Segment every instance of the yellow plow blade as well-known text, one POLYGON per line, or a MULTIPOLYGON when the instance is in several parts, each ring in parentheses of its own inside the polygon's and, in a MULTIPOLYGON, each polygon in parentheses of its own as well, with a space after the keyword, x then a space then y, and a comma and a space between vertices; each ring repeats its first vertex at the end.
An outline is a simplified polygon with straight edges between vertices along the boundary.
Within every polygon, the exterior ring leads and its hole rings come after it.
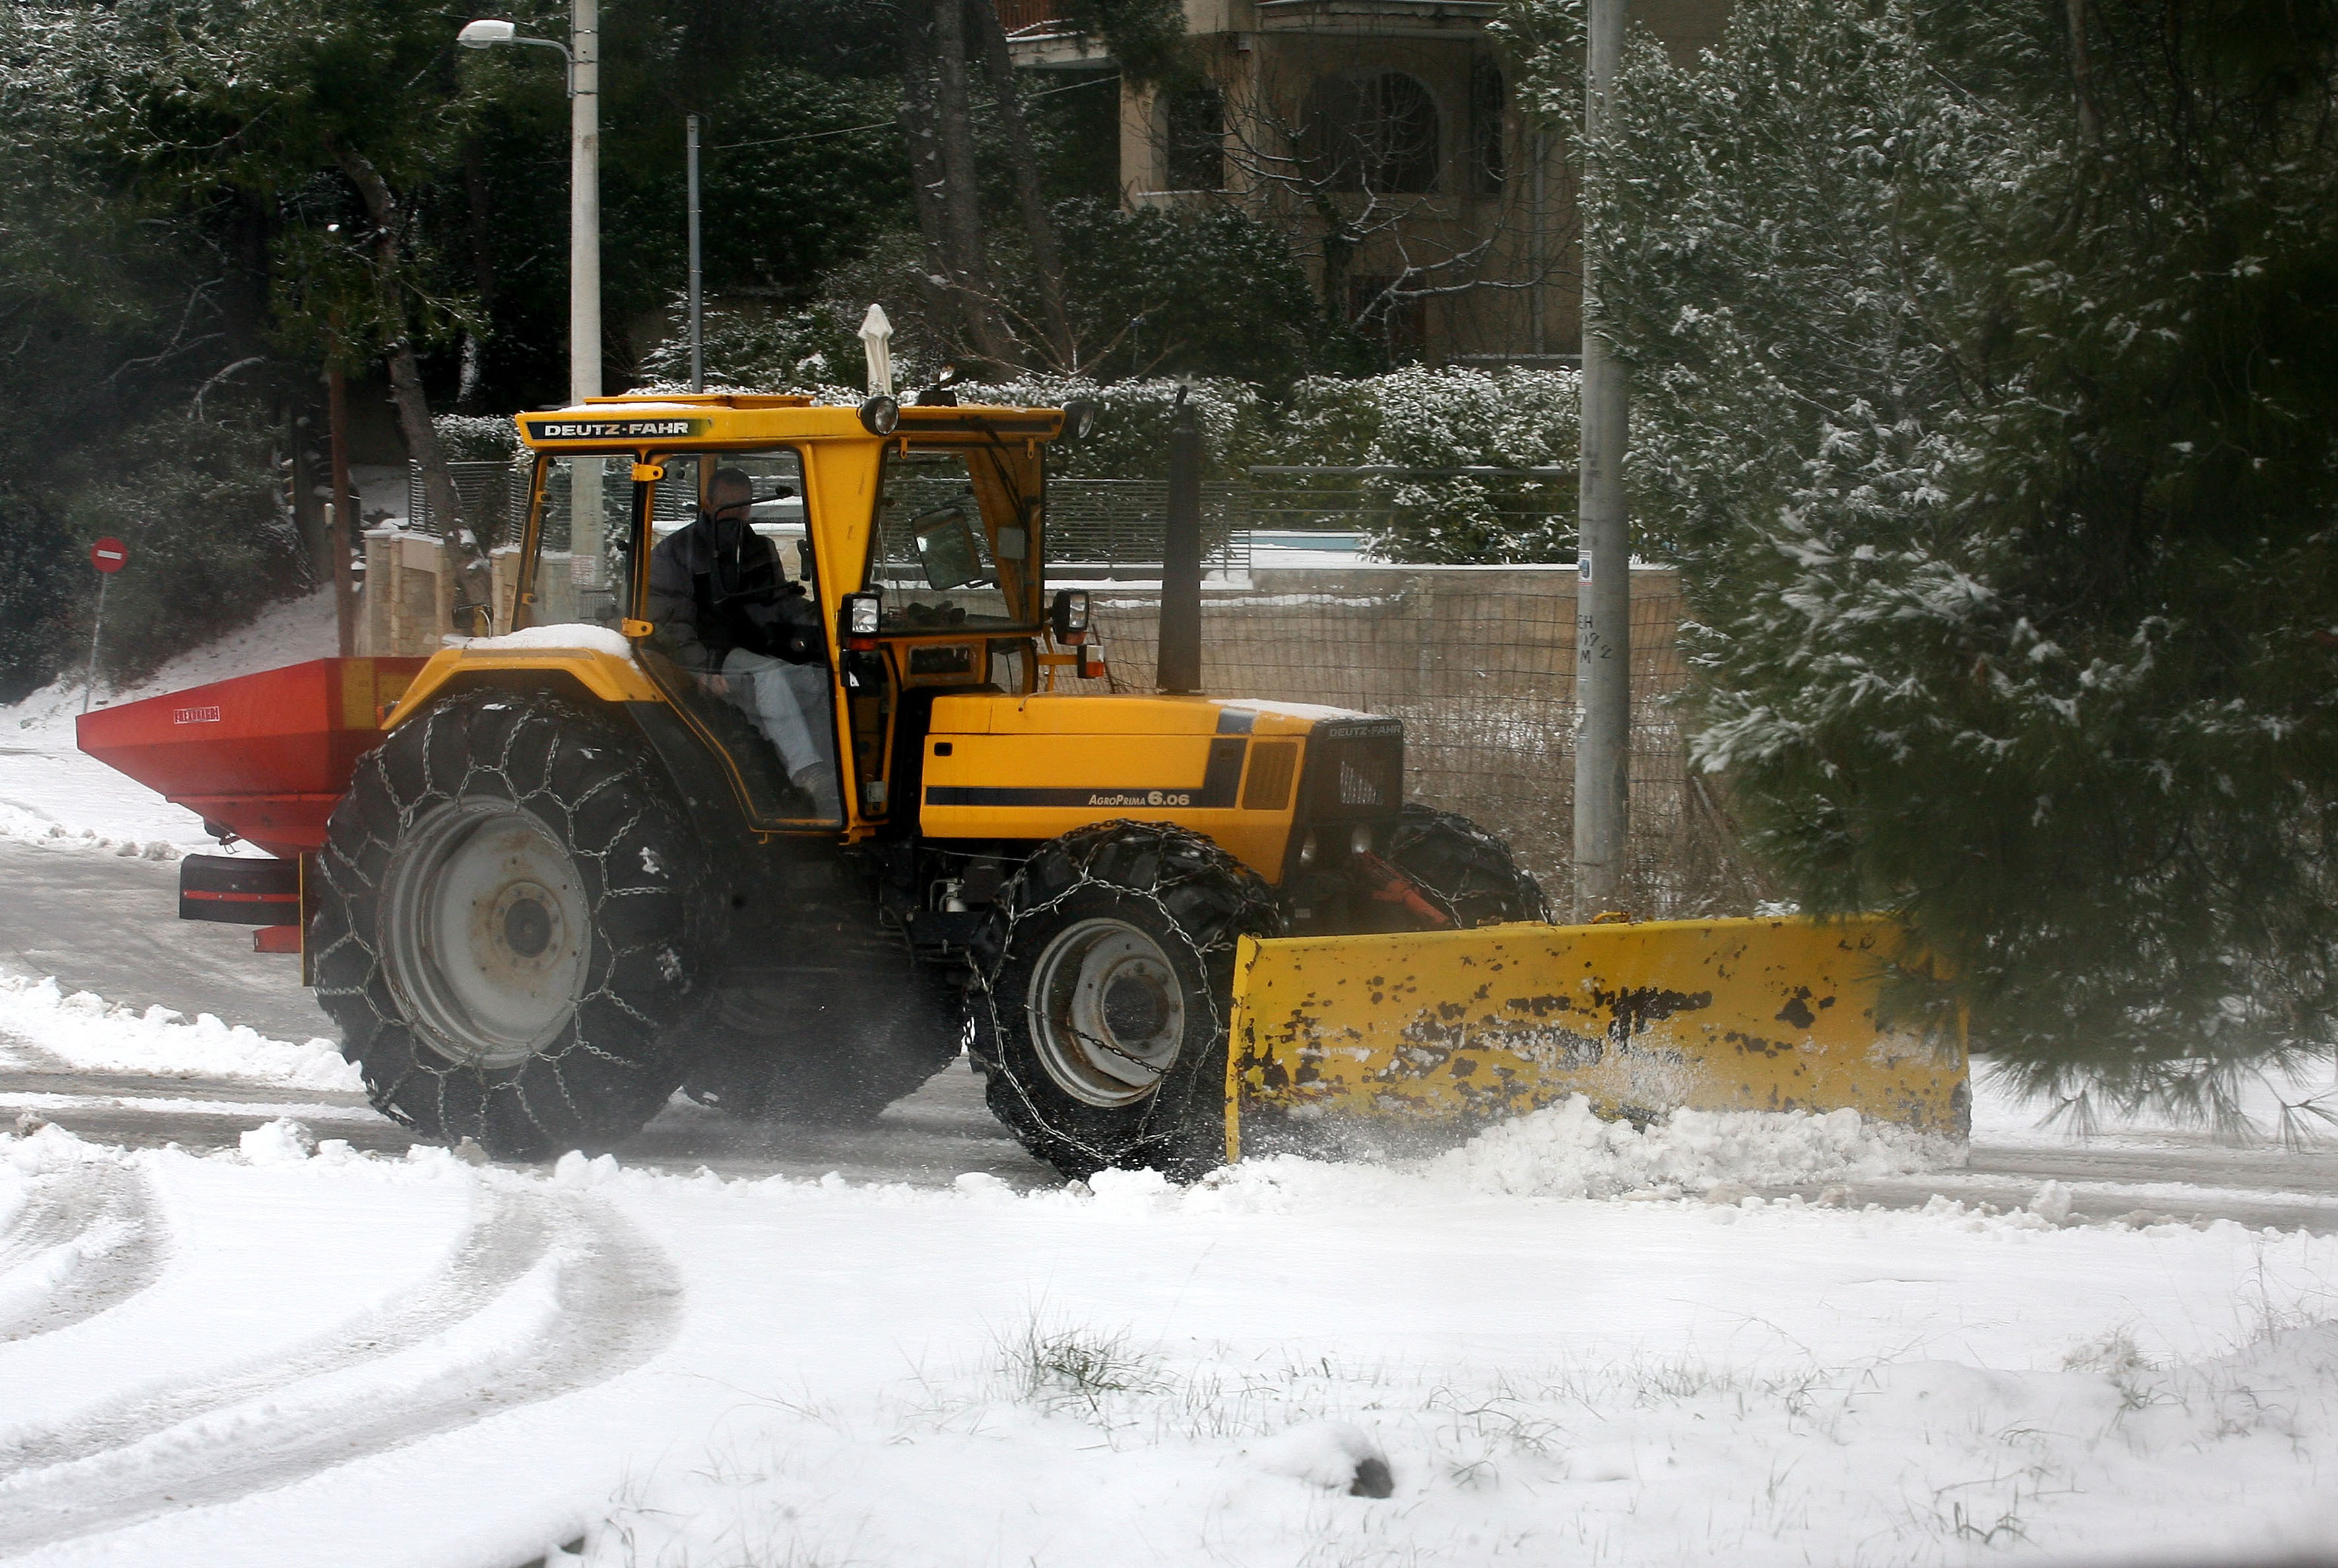
POLYGON ((1970 1130, 1970 1088, 1961 1025, 1930 1034, 1879 1023, 1878 988, 1906 933, 1888 919, 1763 918, 1559 926, 1528 923, 1424 934, 1243 939, 1237 956, 1228 1072, 1227 1155, 1446 1142, 1580 1093, 1603 1114, 1641 1118, 1676 1109, 1825 1112, 1846 1107, 1883 1122, 1962 1136, 1970 1130))

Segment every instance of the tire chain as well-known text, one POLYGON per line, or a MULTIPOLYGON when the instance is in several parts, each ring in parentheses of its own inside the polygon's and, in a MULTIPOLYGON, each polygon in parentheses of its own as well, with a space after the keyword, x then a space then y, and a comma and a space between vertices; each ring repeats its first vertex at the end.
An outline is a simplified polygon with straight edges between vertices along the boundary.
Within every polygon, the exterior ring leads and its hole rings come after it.
POLYGON ((583 872, 590 904, 589 987, 580 994, 564 1036, 521 1068, 496 1074, 474 1112, 450 1113, 449 1086, 457 1079, 486 1075, 442 1058, 425 1043, 402 1011, 382 1005, 395 995, 377 934, 346 922, 316 953, 317 998, 355 1001, 373 1015, 375 1033, 398 1030, 408 1037, 408 1066, 388 1083, 365 1070, 368 1098, 380 1113, 428 1137, 485 1132, 498 1094, 506 1094, 538 1134, 557 1142, 572 1132, 552 1125, 521 1086, 520 1075, 543 1061, 575 1126, 591 1126, 596 1108, 580 1104, 564 1069, 570 1056, 581 1055, 634 1076, 653 1066, 657 1040, 670 1024, 649 1018, 611 984, 628 960, 651 953, 660 975, 693 989, 669 920, 654 940, 614 946, 605 939, 608 914, 621 900, 680 895, 685 912, 696 902, 697 887, 666 880, 690 866, 668 867, 630 837, 645 818, 641 805, 603 833, 597 850, 579 842, 577 821, 604 793, 632 782, 638 800, 655 801, 664 791, 643 755, 598 717, 570 702, 535 694, 487 692, 460 698, 430 710, 409 724, 420 726, 420 776, 401 787, 389 760, 406 728, 360 760, 350 787, 332 815, 318 868, 344 905, 378 905, 391 854, 425 808, 472 795, 490 795, 533 812, 555 828, 583 872), (570 803, 554 793, 553 778, 567 754, 598 752, 627 758, 570 803), (505 727, 501 752, 490 762, 468 755, 475 724, 484 713, 516 708, 520 718, 505 727), (622 1040, 596 1038, 587 1016, 604 1007, 613 1009, 644 1036, 629 1049, 622 1040), (418 1073, 434 1081, 424 1092, 440 1125, 427 1127, 398 1103, 418 1073), (628 847, 641 854, 641 872, 663 886, 628 886, 610 858, 628 847), (459 777, 440 778, 442 740, 457 728, 466 761, 459 777), (362 955, 362 981, 328 986, 323 976, 345 958, 347 948, 362 955), (395 833, 386 840, 379 818, 360 798, 370 789, 389 808, 395 833), (532 718, 546 721, 549 740, 535 740, 532 718), (533 785, 515 774, 524 766, 537 776, 533 785), (521 755, 530 741, 541 757, 521 755))
POLYGON ((1102 1166, 1118 1165, 1138 1153, 1167 1152, 1182 1129, 1194 1091, 1191 1083, 1183 1102, 1164 1108, 1162 1092, 1146 1102, 1139 1134, 1123 1148, 1106 1149, 1060 1126, 1037 1104, 997 1044, 1005 1031, 994 980, 1016 945, 1017 930, 1037 917, 1056 913, 1075 896, 1092 887, 1145 900, 1194 956, 1212 983, 1205 988, 1211 1038, 1224 1042, 1232 1024, 1217 983, 1220 960, 1229 965, 1239 936, 1274 936, 1284 923, 1275 895, 1256 874, 1204 835, 1164 823, 1116 819, 1078 828, 1043 847, 1001 890, 992 919, 977 941, 968 993, 969 1052, 989 1074, 1009 1085, 1034 1130, 1102 1166), (1150 865, 1150 876, 1130 877, 1128 872, 1150 865))
POLYGON ((1517 906, 1498 915, 1500 919, 1548 921, 1551 914, 1547 895, 1532 874, 1518 865, 1508 845, 1465 816, 1416 804, 1406 804, 1388 858, 1410 877, 1417 887, 1462 929, 1488 922, 1469 916, 1462 906, 1490 896, 1517 906), (1443 887, 1407 860, 1410 853, 1439 834, 1449 834, 1461 840, 1468 860, 1459 886, 1443 887))

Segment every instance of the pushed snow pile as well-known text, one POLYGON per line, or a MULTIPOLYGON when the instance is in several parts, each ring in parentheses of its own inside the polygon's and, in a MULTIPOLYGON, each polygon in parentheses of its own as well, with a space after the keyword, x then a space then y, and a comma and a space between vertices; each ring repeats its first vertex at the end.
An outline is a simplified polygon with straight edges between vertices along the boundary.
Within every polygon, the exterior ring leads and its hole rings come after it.
POLYGON ((1706 1192, 1724 1184, 1772 1187, 1898 1175, 1961 1163, 1961 1148, 1951 1140, 1869 1121, 1849 1108, 1817 1115, 1803 1112, 1713 1112, 1680 1109, 1643 1131, 1626 1122, 1603 1120, 1580 1095, 1528 1116, 1493 1127, 1460 1148, 1424 1162, 1421 1173, 1484 1192, 1548 1197, 1610 1197, 1636 1191, 1706 1192))
POLYGON ((1386 1498, 1394 1494, 1391 1465, 1377 1443, 1362 1429, 1346 1421, 1327 1420, 1306 1423, 1252 1445, 1243 1452, 1266 1473, 1288 1476, 1323 1489, 1365 1497, 1386 1498))
POLYGON ((316 1140, 305 1124, 290 1118, 278 1118, 241 1134, 239 1149, 248 1162, 257 1166, 297 1164, 304 1162, 316 1152, 316 1140))
POLYGON ((619 631, 586 623, 567 623, 526 628, 500 636, 472 639, 461 643, 467 651, 545 650, 577 649, 598 652, 631 662, 634 656, 632 644, 619 631))
POLYGON ((207 1013, 192 1019, 161 1005, 142 1010, 112 1004, 86 991, 64 995, 54 980, 0 976, 0 1024, 43 1051, 81 1069, 144 1073, 160 1076, 243 1078, 323 1090, 362 1091, 362 1078, 331 1042, 319 1037, 299 1044, 270 1039, 244 1025, 229 1025, 207 1013))

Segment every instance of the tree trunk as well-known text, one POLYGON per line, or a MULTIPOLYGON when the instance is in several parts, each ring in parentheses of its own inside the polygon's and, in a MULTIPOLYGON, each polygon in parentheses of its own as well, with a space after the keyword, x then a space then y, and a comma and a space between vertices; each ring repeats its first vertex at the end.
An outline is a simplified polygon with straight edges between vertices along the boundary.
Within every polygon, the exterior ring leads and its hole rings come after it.
MULTIPOLYGON (((478 309, 482 317, 491 317, 497 293, 492 239, 491 204, 484 151, 477 136, 467 136, 463 144, 467 213, 478 309)), ((458 413, 478 414, 484 377, 484 335, 480 327, 467 328, 463 343, 461 377, 456 407, 458 413)))
POLYGON ((999 369, 1017 364, 1016 345, 1003 330, 988 276, 978 204, 977 172, 971 131, 963 0, 932 0, 938 131, 944 176, 942 194, 954 282, 958 291, 975 355, 999 369))
POLYGON ((993 0, 964 0, 972 24, 977 30, 984 65, 991 82, 1006 132, 1022 220, 1034 262, 1039 293, 1046 352, 1059 372, 1069 376, 1077 370, 1077 349, 1066 309, 1061 256, 1057 234, 1040 187, 1036 161, 1020 102, 1007 38, 993 0))
POLYGON ((2080 142, 2090 152, 2099 141, 2099 128, 2092 88, 2086 14, 2087 0, 2068 0, 2066 6, 2070 51, 2070 60, 2080 142))
POLYGON ((376 168, 363 154, 328 133, 326 143, 340 168, 359 190, 374 228, 374 279, 387 341, 384 351, 400 426, 411 456, 422 466, 426 499, 447 547, 447 559, 462 572, 470 603, 485 607, 490 600, 484 584, 486 562, 474 539, 467 536, 458 496, 450 470, 437 439, 411 340, 410 324, 401 290, 398 201, 376 168))
POLYGON ((914 203, 926 251, 926 263, 918 277, 928 319, 938 338, 954 342, 962 337, 964 312, 958 294, 949 285, 950 267, 948 216, 943 194, 947 181, 934 100, 933 15, 929 0, 901 0, 903 81, 900 117, 909 154, 914 203))

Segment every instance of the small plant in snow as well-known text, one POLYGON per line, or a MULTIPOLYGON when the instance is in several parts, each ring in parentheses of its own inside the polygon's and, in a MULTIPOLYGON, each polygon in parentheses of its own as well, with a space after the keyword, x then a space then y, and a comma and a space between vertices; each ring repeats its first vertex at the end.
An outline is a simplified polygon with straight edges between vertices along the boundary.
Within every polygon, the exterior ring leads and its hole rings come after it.
POLYGON ((1036 1313, 996 1344, 997 1363, 1013 1397, 1050 1410, 1076 1409, 1092 1420, 1102 1419, 1108 1403, 1121 1397, 1157 1396, 1169 1388, 1157 1357, 1135 1348, 1126 1330, 1104 1331, 1078 1327, 1052 1327, 1036 1313))

